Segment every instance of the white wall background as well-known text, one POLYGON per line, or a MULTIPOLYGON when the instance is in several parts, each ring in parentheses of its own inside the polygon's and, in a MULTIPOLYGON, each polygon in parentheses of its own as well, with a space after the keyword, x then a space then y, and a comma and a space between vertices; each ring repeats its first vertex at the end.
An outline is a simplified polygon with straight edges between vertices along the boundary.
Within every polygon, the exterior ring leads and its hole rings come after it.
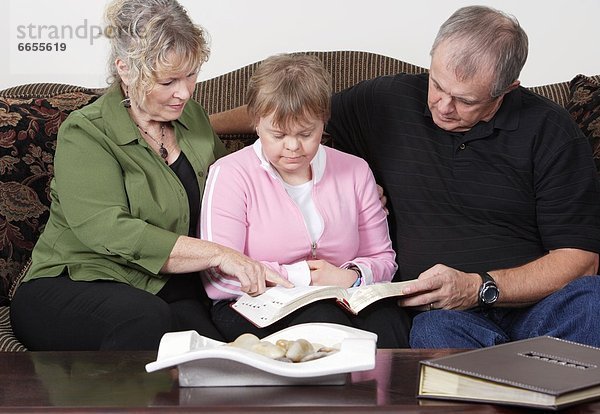
MULTIPOLYGON (((254 0, 180 0, 195 21, 207 29, 211 37, 212 55, 200 72, 200 79, 208 79, 275 53, 308 50, 338 50, 347 49, 371 51, 398 58, 417 65, 429 67, 429 48, 440 24, 458 7, 473 4, 490 5, 515 15, 529 34, 531 54, 520 78, 525 87, 568 80, 580 73, 591 75, 600 74, 600 0, 594 0, 427 0, 254 0)), ((107 0, 2 0, 3 5, 9 4, 0 15, 0 55, 6 57, 0 61, 0 89, 29 82, 57 82, 93 87, 105 86, 107 46, 106 38, 98 33, 103 29, 102 13, 107 0), (66 51, 18 51, 19 43, 36 43, 65 44, 66 51)))

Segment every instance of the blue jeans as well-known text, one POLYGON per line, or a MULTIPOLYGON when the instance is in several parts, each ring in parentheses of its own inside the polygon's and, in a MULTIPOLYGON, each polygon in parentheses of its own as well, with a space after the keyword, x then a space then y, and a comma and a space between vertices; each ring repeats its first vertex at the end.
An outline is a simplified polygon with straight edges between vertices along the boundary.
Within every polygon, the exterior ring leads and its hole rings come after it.
POLYGON ((600 276, 586 276, 573 281, 563 288, 531 306, 523 308, 493 308, 486 312, 476 308, 467 311, 445 310, 436 310, 423 312, 414 317, 410 337, 410 347, 415 348, 480 348, 533 337, 546 335, 598 347, 600 343, 600 276))

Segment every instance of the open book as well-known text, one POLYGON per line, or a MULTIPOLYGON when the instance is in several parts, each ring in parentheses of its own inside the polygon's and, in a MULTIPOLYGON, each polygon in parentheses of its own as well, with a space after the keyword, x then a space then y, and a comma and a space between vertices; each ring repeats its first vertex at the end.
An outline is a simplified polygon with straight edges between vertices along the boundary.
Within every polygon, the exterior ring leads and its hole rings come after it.
POLYGON ((288 288, 277 286, 267 289, 265 293, 255 296, 244 294, 230 306, 257 326, 262 328, 275 322, 303 306, 324 299, 336 299, 340 305, 353 314, 357 314, 363 309, 374 302, 388 297, 401 296, 403 288, 413 281, 402 282, 380 283, 352 288, 344 288, 333 286, 307 286, 288 288))

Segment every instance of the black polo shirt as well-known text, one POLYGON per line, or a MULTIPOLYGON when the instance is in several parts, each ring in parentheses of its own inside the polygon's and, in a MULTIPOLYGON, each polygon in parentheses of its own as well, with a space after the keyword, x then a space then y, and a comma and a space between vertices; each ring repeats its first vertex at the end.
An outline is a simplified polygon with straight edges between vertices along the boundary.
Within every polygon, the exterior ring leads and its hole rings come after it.
POLYGON ((484 271, 515 267, 540 257, 552 249, 569 247, 598 252, 600 248, 600 188, 588 141, 564 109, 552 102, 523 88, 519 88, 506 95, 500 109, 490 122, 481 122, 465 133, 450 133, 436 126, 427 105, 427 75, 398 74, 366 81, 335 95, 332 100, 332 115, 327 127, 336 148, 361 156, 367 160, 388 198, 390 229, 399 267, 397 279, 411 279, 438 262, 466 272, 484 271))

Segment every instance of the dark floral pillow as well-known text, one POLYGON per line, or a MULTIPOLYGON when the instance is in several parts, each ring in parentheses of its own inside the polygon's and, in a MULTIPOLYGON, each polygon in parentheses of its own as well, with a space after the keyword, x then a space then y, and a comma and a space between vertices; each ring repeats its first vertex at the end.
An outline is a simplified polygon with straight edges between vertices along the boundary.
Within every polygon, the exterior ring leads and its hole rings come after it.
POLYGON ((595 160, 597 169, 600 175, 600 83, 589 77, 582 75, 578 75, 569 83, 570 94, 570 98, 566 108, 588 138, 593 151, 593 155, 595 160))
POLYGON ((54 174, 53 163, 58 128, 70 112, 94 101, 99 95, 83 92, 68 92, 45 98, 13 98, 0 96, 0 287, 0 305, 8 304, 8 291, 19 275, 21 270, 30 257, 32 249, 48 217, 50 201, 50 181, 54 174))

